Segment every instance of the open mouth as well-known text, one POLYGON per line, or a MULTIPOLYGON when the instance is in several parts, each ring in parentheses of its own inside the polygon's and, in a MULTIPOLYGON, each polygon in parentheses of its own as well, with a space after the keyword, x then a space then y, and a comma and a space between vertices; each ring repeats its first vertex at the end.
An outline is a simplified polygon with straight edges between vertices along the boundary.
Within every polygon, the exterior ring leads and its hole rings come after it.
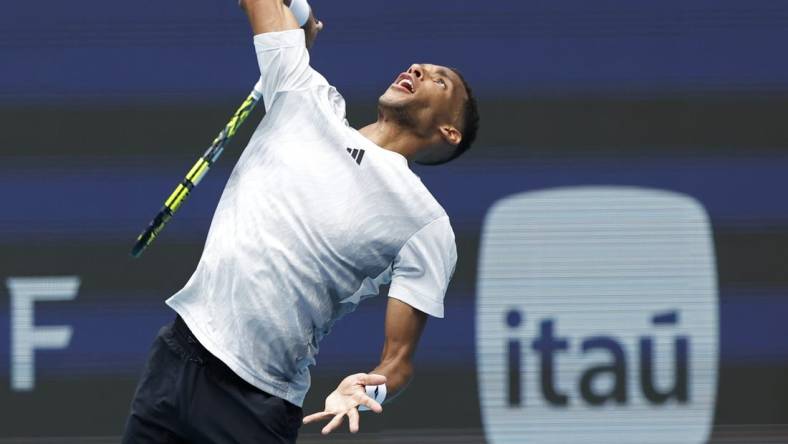
POLYGON ((409 74, 403 73, 398 78, 394 84, 406 90, 411 94, 415 92, 415 88, 414 83, 412 78, 409 74))

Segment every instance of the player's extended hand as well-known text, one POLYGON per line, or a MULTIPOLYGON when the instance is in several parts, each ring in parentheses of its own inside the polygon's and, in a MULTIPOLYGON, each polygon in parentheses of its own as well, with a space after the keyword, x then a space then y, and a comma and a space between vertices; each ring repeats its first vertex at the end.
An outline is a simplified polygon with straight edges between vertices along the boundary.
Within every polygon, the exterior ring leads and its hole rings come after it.
POLYGON ((364 405, 377 413, 381 413, 383 409, 381 405, 366 394, 365 385, 378 385, 386 383, 386 377, 381 375, 360 373, 346 377, 330 395, 326 398, 324 411, 312 414, 303 419, 304 424, 327 419, 333 417, 330 421, 322 430, 323 435, 330 433, 341 425, 345 416, 349 417, 349 429, 351 433, 356 433, 359 429, 359 413, 357 409, 359 405, 364 405))
POLYGON ((308 49, 312 48, 317 38, 318 34, 322 31, 324 26, 323 22, 317 19, 314 13, 314 9, 311 9, 309 18, 302 28, 305 32, 306 41, 306 45, 308 49))
MULTIPOLYGON (((306 41, 306 45, 308 49, 311 49, 315 42, 319 33, 323 30, 324 26, 323 22, 318 19, 317 18, 314 12, 314 8, 310 5, 310 11, 308 19, 302 27, 305 33, 306 41)), ((237 0, 239 7, 243 10, 248 12, 247 2, 252 0, 237 0)), ((292 0, 283 0, 283 4, 288 7, 290 7, 292 0)))

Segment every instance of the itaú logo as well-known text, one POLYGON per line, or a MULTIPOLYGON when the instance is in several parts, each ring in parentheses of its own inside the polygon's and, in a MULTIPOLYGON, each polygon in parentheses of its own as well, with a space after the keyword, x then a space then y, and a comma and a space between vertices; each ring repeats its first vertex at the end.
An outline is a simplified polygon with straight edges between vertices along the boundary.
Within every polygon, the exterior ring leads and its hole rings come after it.
MULTIPOLYGON (((650 404, 659 405, 673 401, 682 405, 689 401, 688 384, 688 361, 690 336, 678 335, 673 339, 672 368, 668 376, 672 382, 661 388, 656 385, 655 338, 652 334, 637 337, 632 345, 623 338, 601 335, 578 339, 574 345, 570 337, 559 335, 556 319, 544 319, 539 322, 533 340, 527 344, 523 344, 519 336, 508 340, 508 406, 513 407, 523 406, 522 375, 523 366, 522 353, 523 347, 531 348, 535 356, 535 373, 539 373, 540 394, 545 402, 554 406, 566 406, 570 403, 568 394, 556 385, 556 372, 560 370, 559 357, 577 353, 583 355, 598 355, 605 358, 600 360, 588 359, 592 363, 582 370, 576 383, 579 398, 588 405, 604 405, 608 403, 626 404, 629 398, 628 368, 626 348, 636 348, 637 361, 629 365, 635 366, 641 396, 650 404)), ((678 312, 655 315, 651 320, 654 327, 663 328, 677 324, 678 312)), ((507 316, 507 322, 514 330, 520 327, 523 318, 519 310, 511 310, 507 316)))
POLYGON ((697 202, 685 196, 658 190, 615 187, 586 187, 549 190, 511 196, 496 203, 486 218, 482 239, 477 289, 477 361, 482 418, 489 443, 705 443, 708 439, 714 411, 717 376, 718 330, 716 273, 711 231, 706 213, 697 202))

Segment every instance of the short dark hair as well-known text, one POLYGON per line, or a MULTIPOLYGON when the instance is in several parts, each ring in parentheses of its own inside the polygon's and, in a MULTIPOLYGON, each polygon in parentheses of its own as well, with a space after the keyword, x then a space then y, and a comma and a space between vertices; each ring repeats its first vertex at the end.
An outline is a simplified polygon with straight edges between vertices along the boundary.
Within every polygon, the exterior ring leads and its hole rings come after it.
POLYGON ((448 162, 458 157, 468 150, 476 139, 480 119, 478 109, 478 105, 473 93, 472 89, 462 74, 455 68, 450 68, 460 79, 466 92, 467 98, 463 106, 462 119, 462 127, 461 131, 462 137, 461 142, 456 146, 455 151, 451 156, 442 163, 448 162))

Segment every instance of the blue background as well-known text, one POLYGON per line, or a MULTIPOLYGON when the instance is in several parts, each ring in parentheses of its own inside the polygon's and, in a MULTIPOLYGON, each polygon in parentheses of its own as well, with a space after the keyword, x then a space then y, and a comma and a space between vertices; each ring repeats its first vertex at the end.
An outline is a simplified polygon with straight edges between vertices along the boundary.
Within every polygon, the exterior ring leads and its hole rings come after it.
MULTIPOLYGON (((788 74, 788 3, 777 1, 534 1, 312 1, 326 28, 313 51, 312 64, 347 97, 350 122, 358 126, 374 118, 375 97, 410 63, 424 61, 457 66, 473 86, 481 106, 482 127, 477 145, 466 156, 442 168, 413 168, 448 211, 457 234, 460 262, 446 298, 446 319, 429 323, 417 356, 417 378, 398 408, 371 422, 372 429, 480 429, 475 373, 474 326, 476 263, 481 223, 494 201, 520 191, 578 185, 625 185, 673 190, 694 197, 708 210, 713 228, 720 286, 720 380, 714 439, 733 426, 765 430, 788 421, 788 182, 788 74), (430 385, 444 381, 466 388, 446 398, 447 412, 427 411, 430 385)), ((185 283, 198 259, 215 205, 231 168, 263 111, 257 110, 232 145, 150 250, 136 262, 126 255, 133 240, 253 85, 258 74, 248 23, 233 1, 62 2, 46 0, 5 4, 0 19, 0 203, 0 277, 75 275, 83 280, 75 301, 36 304, 36 324, 73 325, 75 334, 67 350, 37 352, 37 390, 25 395, 9 391, 9 291, 1 284, 0 293, 0 437, 114 435, 120 431, 135 384, 156 331, 173 316, 162 302, 185 283), (71 410, 74 398, 84 399, 84 408, 71 410)), ((322 345, 307 409, 315 408, 341 375, 374 367, 380 351, 385 298, 377 298, 341 322, 322 345)))
MULTIPOLYGON (((475 1, 423 2, 412 0, 377 2, 350 0, 333 3, 315 1, 315 8, 327 27, 316 48, 313 65, 347 95, 372 97, 410 63, 427 60, 461 67, 484 97, 593 94, 638 96, 671 93, 760 93, 786 89, 788 85, 788 61, 782 56, 787 33, 786 4, 772 0, 739 1, 729 0, 662 1, 628 0, 497 1, 493 4, 475 1)), ((0 96, 5 101, 65 101, 211 100, 244 93, 254 82, 256 66, 247 23, 233 1, 107 2, 96 0, 83 0, 78 3, 48 1, 7 4, 1 19, 3 63, 0 96)))

